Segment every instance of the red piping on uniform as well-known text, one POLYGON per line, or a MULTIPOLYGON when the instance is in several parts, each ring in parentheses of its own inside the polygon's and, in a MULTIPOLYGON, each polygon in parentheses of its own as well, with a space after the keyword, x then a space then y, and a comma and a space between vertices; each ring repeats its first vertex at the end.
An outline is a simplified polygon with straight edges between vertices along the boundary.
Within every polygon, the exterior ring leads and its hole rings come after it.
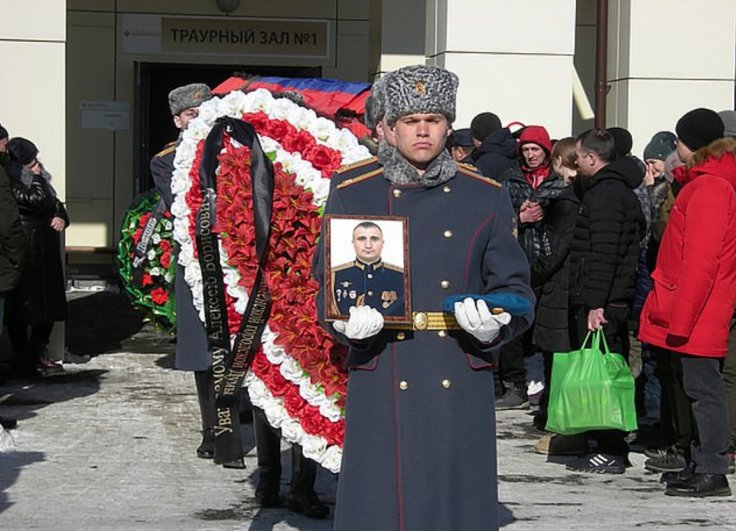
POLYGON ((391 345, 392 357, 392 375, 394 395, 394 415, 395 425, 396 473, 397 489, 398 505, 399 527, 400 531, 404 531, 403 514, 403 503, 402 496, 400 456, 399 418, 398 413, 398 386, 396 380, 396 354, 394 344, 391 345))
POLYGON ((475 243, 482 229, 488 224, 492 221, 495 216, 495 212, 488 216, 480 225, 473 236, 470 243, 466 257, 466 264, 464 278, 464 290, 467 290, 468 288, 467 284, 470 264, 471 253, 475 243))

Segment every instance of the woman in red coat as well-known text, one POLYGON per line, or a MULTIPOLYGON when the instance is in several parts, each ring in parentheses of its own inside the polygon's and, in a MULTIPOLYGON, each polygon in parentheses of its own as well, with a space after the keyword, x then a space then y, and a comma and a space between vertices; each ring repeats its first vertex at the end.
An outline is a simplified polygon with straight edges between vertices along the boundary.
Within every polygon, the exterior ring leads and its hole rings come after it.
POLYGON ((729 435, 724 389, 720 371, 721 360, 726 356, 730 322, 736 297, 736 141, 729 138, 719 139, 693 153, 679 135, 678 154, 688 165, 684 186, 677 197, 662 240, 653 277, 654 286, 647 299, 641 317, 639 338, 643 341, 668 350, 682 365, 682 386, 690 400, 699 435, 699 441, 693 441, 690 457, 694 465, 677 474, 670 474, 666 494, 688 496, 731 495, 727 480, 729 435))

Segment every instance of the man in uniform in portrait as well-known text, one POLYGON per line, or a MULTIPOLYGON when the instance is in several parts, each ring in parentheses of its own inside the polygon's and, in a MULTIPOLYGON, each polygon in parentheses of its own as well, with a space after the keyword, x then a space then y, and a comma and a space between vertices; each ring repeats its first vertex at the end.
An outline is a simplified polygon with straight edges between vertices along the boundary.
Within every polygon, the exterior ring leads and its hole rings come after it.
POLYGON ((315 254, 313 273, 321 287, 317 299, 317 313, 326 329, 349 348, 345 435, 335 514, 335 531, 371 531, 387 529, 453 531, 485 531, 498 529, 498 508, 493 375, 498 349, 528 328, 533 318, 534 296, 529 286, 529 265, 512 231, 514 215, 508 193, 497 183, 455 162, 445 147, 454 118, 458 76, 440 67, 419 65, 398 69, 383 79, 385 123, 396 146, 381 142, 377 156, 339 170, 333 177, 325 213, 359 218, 373 216, 407 216, 412 322, 385 326, 379 301, 349 308, 349 319, 326 322, 325 292, 326 252, 321 239, 315 254), (497 306, 501 295, 521 302, 526 309, 513 316, 497 306))
POLYGON ((352 242, 356 255, 355 261, 332 268, 333 301, 335 313, 348 316, 350 307, 366 305, 376 309, 385 316, 400 316, 405 314, 404 295, 404 270, 397 266, 386 263, 382 260, 384 241, 382 228, 374 222, 365 221, 358 224, 353 230, 352 242))

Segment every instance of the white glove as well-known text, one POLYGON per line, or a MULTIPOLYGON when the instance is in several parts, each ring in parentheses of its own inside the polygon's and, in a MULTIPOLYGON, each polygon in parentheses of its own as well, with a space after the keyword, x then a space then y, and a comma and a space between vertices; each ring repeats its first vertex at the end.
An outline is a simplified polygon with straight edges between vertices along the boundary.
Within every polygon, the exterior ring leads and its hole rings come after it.
POLYGON ((368 306, 354 306, 349 309, 350 315, 348 321, 337 321, 333 322, 334 329, 348 338, 354 340, 362 340, 373 336, 379 333, 383 327, 384 323, 383 315, 375 309, 368 306))
POLYGON ((511 314, 504 312, 494 316, 490 311, 485 301, 481 299, 477 301, 469 297, 462 302, 456 302, 454 308, 456 319, 461 328, 473 336, 481 342, 487 344, 493 342, 498 336, 502 327, 510 323, 511 319, 511 314))

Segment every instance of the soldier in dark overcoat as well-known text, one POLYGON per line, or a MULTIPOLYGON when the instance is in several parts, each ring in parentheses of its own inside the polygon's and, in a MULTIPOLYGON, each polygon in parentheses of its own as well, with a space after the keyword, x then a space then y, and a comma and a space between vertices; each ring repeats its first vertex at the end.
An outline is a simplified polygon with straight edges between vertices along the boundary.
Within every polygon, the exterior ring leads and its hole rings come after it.
MULTIPOLYGON (((177 334, 175 368, 194 372, 202 423, 202 441, 197 450, 197 455, 202 458, 214 458, 214 427, 216 420, 211 351, 208 347, 206 331, 194 305, 191 290, 185 279, 184 267, 178 263, 178 246, 175 247, 176 265, 174 282, 177 334)), ((196 83, 176 88, 169 93, 169 104, 175 126, 182 132, 187 128, 189 121, 197 117, 199 105, 213 97, 208 85, 196 83)), ((150 168, 156 189, 169 210, 173 202, 173 196, 171 190, 171 181, 174 170, 174 161, 178 140, 166 145, 164 149, 153 157, 150 163, 150 168)))
MULTIPOLYGON (((396 138, 396 150, 382 145, 379 156, 343 169, 334 176, 325 214, 409 217, 408 239, 413 322, 402 329, 384 327, 382 314, 368 306, 351 309, 350 320, 323 324, 338 340, 349 344, 346 428, 335 518, 335 530, 482 531, 497 529, 497 481, 493 371, 498 348, 528 328, 532 319, 531 311, 521 316, 492 313, 483 298, 491 294, 511 293, 533 303, 528 262, 513 234, 513 211, 508 194, 500 185, 453 161, 444 147, 455 112, 456 75, 432 65, 401 68, 384 79, 386 94, 386 121, 396 138), (440 313, 447 296, 462 295, 451 313, 440 313)), ((318 299, 318 315, 324 316, 325 249, 317 248, 313 272, 322 287, 318 299)))

